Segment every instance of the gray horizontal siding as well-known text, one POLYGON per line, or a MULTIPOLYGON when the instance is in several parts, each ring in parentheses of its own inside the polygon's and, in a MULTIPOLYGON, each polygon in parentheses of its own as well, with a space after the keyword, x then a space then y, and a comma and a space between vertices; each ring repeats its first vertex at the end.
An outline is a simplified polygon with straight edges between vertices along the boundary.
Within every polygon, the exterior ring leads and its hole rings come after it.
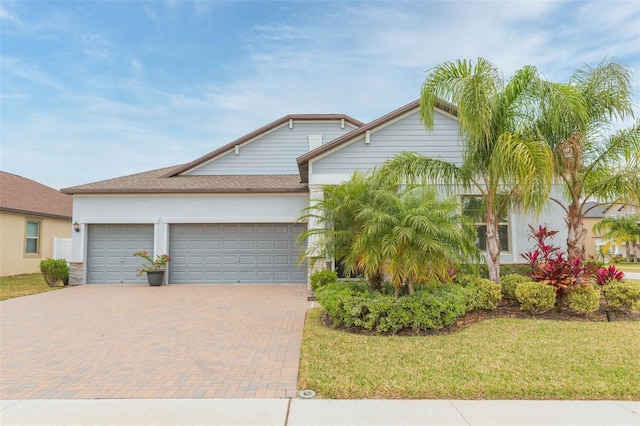
POLYGON ((370 144, 365 144, 363 137, 324 157, 312 162, 312 174, 351 174, 355 169, 370 170, 401 151, 410 151, 434 158, 440 158, 446 161, 460 164, 462 152, 457 121, 443 114, 435 113, 433 130, 428 132, 420 120, 418 111, 377 131, 370 133, 370 144))
POLYGON ((308 135, 323 135, 323 145, 353 130, 353 126, 345 125, 344 129, 340 128, 340 122, 294 122, 294 126, 291 130, 287 123, 268 134, 240 147, 239 155, 235 155, 233 150, 223 156, 213 160, 188 174, 193 175, 257 175, 280 174, 298 174, 296 158, 308 152, 309 144, 308 135))

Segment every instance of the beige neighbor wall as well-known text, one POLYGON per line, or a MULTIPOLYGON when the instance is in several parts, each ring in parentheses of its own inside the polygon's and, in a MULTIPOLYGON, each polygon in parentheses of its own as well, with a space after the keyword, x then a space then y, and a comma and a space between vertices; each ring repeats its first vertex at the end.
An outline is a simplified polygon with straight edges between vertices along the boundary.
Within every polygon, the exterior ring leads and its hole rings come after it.
POLYGON ((6 276, 40 272, 39 265, 42 260, 52 256, 53 242, 53 237, 66 238, 71 238, 72 229, 71 220, 54 218, 10 212, 0 211, 0 276, 6 276), (41 229, 40 252, 36 254, 25 254, 26 234, 26 222, 27 218, 41 221, 41 229))
POLYGON ((598 222, 602 220, 602 218, 583 218, 583 225, 587 232, 585 239, 585 256, 596 256, 596 243, 600 236, 593 233, 592 229, 594 225, 598 222))

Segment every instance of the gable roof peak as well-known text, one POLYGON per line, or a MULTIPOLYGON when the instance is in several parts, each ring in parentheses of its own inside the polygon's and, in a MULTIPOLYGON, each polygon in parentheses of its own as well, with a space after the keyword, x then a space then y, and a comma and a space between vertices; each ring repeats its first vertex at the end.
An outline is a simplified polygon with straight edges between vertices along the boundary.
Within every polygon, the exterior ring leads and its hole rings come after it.
MULTIPOLYGON (((329 151, 365 134, 368 131, 372 130, 388 123, 416 109, 420 109, 420 98, 403 106, 348 133, 301 156, 297 158, 298 168, 300 172, 301 179, 303 183, 308 183, 308 162, 329 151)), ((436 103, 436 109, 451 115, 457 118, 457 108, 452 104, 440 99, 436 103)))
POLYGON ((218 156, 234 149, 236 145, 240 145, 245 143, 286 123, 290 120, 319 121, 337 121, 344 120, 357 128, 364 125, 364 123, 345 114, 289 114, 278 119, 243 136, 190 162, 177 167, 171 170, 162 177, 173 177, 202 164, 218 156))

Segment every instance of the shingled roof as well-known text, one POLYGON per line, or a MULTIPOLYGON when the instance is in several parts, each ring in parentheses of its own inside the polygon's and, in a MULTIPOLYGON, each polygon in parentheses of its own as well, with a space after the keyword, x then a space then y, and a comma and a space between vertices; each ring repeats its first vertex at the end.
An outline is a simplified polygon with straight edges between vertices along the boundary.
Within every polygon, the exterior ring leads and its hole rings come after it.
POLYGON ((209 175, 167 176, 170 172, 180 166, 173 166, 116 178, 63 189, 60 191, 67 194, 105 194, 114 193, 123 194, 146 193, 301 193, 308 192, 307 185, 301 184, 299 175, 209 175))
POLYGON ((52 188, 26 178, 13 174, 0 171, 0 210, 43 216, 71 219, 72 215, 72 197, 62 193, 52 188))

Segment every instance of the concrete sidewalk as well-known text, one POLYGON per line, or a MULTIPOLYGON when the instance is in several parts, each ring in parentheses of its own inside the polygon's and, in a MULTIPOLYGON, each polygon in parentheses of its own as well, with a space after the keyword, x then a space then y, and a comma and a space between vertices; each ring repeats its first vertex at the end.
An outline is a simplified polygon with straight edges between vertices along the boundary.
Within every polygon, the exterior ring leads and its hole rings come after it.
POLYGON ((640 402, 602 401, 489 401, 439 400, 316 400, 284 399, 147 399, 41 400, 4 400, 0 402, 1 413, 0 422, 3 426, 16 425, 227 425, 259 425, 290 426, 313 425, 460 425, 464 426, 491 425, 497 426, 530 425, 603 425, 612 426, 625 425, 640 426, 640 402))

